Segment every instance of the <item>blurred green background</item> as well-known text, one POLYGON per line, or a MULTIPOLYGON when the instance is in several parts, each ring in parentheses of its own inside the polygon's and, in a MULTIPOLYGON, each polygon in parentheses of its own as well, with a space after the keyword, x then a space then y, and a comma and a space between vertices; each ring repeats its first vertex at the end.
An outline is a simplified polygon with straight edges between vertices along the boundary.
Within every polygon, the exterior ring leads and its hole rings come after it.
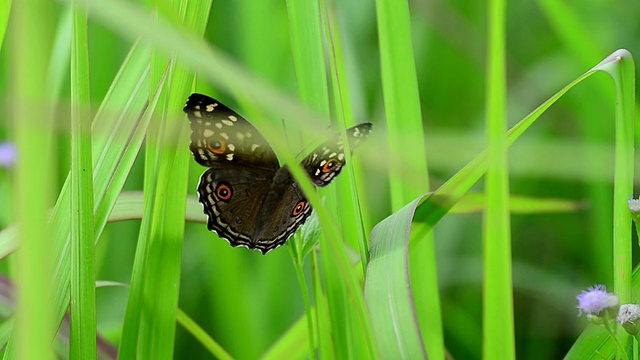
MULTIPOLYGON (((611 284, 611 265, 614 89, 609 79, 599 74, 562 97, 510 150, 511 194, 571 200, 582 204, 582 210, 574 213, 513 215, 512 222, 517 354, 520 359, 561 359, 587 322, 577 317, 575 295, 593 283, 611 284)), ((427 149, 407 145, 400 153, 427 152, 433 189, 444 182, 483 149, 486 27, 487 17, 484 1, 410 1, 415 55, 418 77, 427 149)), ((232 355, 245 360, 259 356, 305 312, 302 297, 288 250, 282 247, 266 256, 232 247, 208 232, 203 224, 188 224, 185 232, 179 305, 232 355)), ((575 1, 542 0, 535 2, 509 2, 507 18, 508 118, 512 125, 559 89, 620 47, 640 55, 640 2, 591 0, 575 1)), ((447 215, 435 229, 446 345, 454 359, 481 358, 481 215, 447 215)), ((291 55, 285 2, 272 0, 214 1, 206 34, 210 43, 228 53, 236 61, 283 90, 295 95, 296 88, 291 55)), ((333 4, 340 23, 350 75, 356 89, 354 103, 357 120, 374 122, 376 132, 385 133, 375 9, 374 1, 344 1, 333 4)), ((89 23, 91 95, 95 106, 100 103, 132 44, 94 20, 89 23)), ((140 222, 136 221, 109 224, 96 250, 98 279, 129 283, 140 222)), ((98 289, 98 331, 115 342, 119 338, 127 299, 126 288, 98 289)), ((59 189, 69 170, 68 117, 69 80, 65 77, 60 93, 56 145, 59 155, 53 177, 59 189)), ((370 169, 366 196, 373 225, 391 213, 386 180, 370 169)), ((11 201, 12 169, 0 167, 0 230, 13 222, 14 205, 11 201)), ((207 351, 178 325, 175 358, 207 358, 207 351)), ((10 69, 6 43, 0 51, 0 114, 7 114, 10 69)), ((125 185, 125 190, 142 190, 143 153, 125 185)), ((48 9, 51 22, 64 24, 62 5, 53 1, 48 9)), ((0 142, 13 140, 8 118, 0 115, 0 142)), ((192 195, 203 169, 193 162, 189 187, 192 195)), ((59 57, 68 52, 68 44, 52 44, 50 39, 42 39, 42 46, 51 46, 59 57)), ((232 96, 212 89, 210 94, 237 108, 232 96)), ((364 163, 370 168, 385 169, 370 156, 364 163)), ((365 146, 355 160, 369 157, 365 146)), ((26 110, 38 114, 39 103, 26 110)))

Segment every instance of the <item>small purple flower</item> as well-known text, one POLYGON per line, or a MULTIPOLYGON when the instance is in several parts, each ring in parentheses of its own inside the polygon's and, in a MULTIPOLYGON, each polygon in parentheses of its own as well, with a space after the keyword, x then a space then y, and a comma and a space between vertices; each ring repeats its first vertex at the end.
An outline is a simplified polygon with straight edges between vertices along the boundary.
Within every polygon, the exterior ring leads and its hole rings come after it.
POLYGON ((10 168, 16 161, 17 159, 17 149, 15 145, 11 142, 4 142, 0 144, 0 167, 10 168))
POLYGON ((607 309, 617 307, 619 303, 619 298, 615 295, 606 291, 605 285, 595 285, 592 287, 588 288, 588 291, 582 291, 582 293, 576 297, 579 302, 577 307, 579 310, 579 316, 585 313, 588 315, 600 316, 603 311, 607 309))

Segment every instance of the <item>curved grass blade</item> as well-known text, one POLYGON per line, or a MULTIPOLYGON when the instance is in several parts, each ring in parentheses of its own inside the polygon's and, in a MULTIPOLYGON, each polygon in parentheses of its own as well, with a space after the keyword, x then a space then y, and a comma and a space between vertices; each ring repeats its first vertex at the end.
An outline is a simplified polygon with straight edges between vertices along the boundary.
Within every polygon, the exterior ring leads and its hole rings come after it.
MULTIPOLYGON (((414 308, 408 271, 409 265, 409 236, 411 229, 411 219, 424 225, 421 231, 431 231, 435 225, 469 190, 486 172, 488 160, 484 151, 433 193, 419 198, 375 226, 371 239, 371 261, 368 268, 366 286, 366 298, 370 305, 371 317, 382 356, 386 358, 394 358, 407 354, 422 354, 422 344, 400 339, 395 342, 387 341, 397 337, 396 332, 401 331, 403 335, 412 339, 419 337, 420 331, 413 311, 408 311, 402 307, 409 304, 410 310, 414 308), (402 283, 402 288, 395 285, 398 281, 402 283), (392 285, 388 278, 395 278, 392 285)), ((608 67, 626 61, 624 86, 618 85, 618 94, 622 99, 619 103, 627 108, 617 110, 617 127, 634 128, 628 124, 633 123, 633 111, 628 108, 633 102, 629 92, 633 87, 629 75, 629 63, 633 64, 630 54, 625 50, 618 50, 608 57, 595 67, 583 74, 559 91, 510 129, 507 134, 508 146, 514 143, 540 116, 548 108, 573 87, 598 71, 602 71, 608 67)), ((615 150, 625 153, 621 156, 628 167, 624 169, 618 169, 624 165, 616 166, 616 171, 623 172, 620 176, 616 173, 616 179, 626 184, 621 188, 629 190, 624 198, 625 214, 619 214, 615 221, 626 222, 622 218, 627 217, 630 225, 630 219, 626 203, 631 193, 630 187, 633 183, 627 173, 634 168, 628 165, 629 159, 633 160, 633 147, 627 144, 623 149, 615 150)), ((614 207, 619 207, 623 195, 616 193, 614 207)), ((626 235, 620 233, 617 237, 625 239, 630 234, 628 230, 626 235)), ((623 272, 618 274, 628 277, 628 273, 623 272)))

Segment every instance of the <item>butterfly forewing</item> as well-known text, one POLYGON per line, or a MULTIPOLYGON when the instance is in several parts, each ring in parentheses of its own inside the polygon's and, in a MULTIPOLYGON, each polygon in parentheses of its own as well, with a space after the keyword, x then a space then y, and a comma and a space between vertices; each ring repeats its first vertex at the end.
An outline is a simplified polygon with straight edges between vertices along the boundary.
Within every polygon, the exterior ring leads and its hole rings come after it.
MULTIPOLYGON (((343 140, 339 136, 338 141, 331 139, 318 146, 315 150, 302 161, 302 164, 316 186, 321 187, 328 185, 341 171, 346 163, 343 140)), ((363 123, 350 128, 346 132, 349 143, 349 147, 352 151, 371 133, 372 123, 363 123)))
POLYGON ((252 165, 277 170, 279 165, 276 155, 262 135, 245 118, 218 101, 205 95, 194 93, 189 98, 183 110, 187 114, 191 124, 192 131, 190 148, 197 162, 204 166, 211 167, 218 163, 232 162, 242 164, 246 166, 252 165))
MULTIPOLYGON (((242 246, 260 251, 264 254, 284 244, 311 215, 312 209, 298 185, 286 167, 280 167, 276 155, 264 138, 247 120, 218 101, 202 94, 191 94, 184 109, 190 121, 192 130, 190 149, 198 163, 209 168, 201 177, 198 189, 199 199, 208 218, 208 228, 227 240, 233 246, 242 246)), ((301 162, 316 186, 325 186, 338 175, 345 163, 344 146, 339 136, 323 143, 301 162)), ((346 130, 352 151, 371 131, 371 123, 364 123, 346 130)))

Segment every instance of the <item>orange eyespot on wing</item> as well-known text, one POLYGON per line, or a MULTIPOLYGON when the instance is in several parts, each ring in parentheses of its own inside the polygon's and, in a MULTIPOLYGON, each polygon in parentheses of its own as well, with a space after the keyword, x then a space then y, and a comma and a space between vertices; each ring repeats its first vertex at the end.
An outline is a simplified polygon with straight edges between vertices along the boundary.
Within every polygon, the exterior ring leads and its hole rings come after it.
POLYGON ((215 139, 209 142, 208 140, 207 148, 212 152, 219 155, 224 154, 227 148, 226 143, 224 140, 220 139, 215 139))
POLYGON ((292 212, 292 216, 297 216, 301 214, 305 208, 307 203, 305 200, 302 200, 297 203, 292 212))
POLYGON ((215 191, 219 199, 226 202, 230 200, 232 196, 233 192, 231 187, 227 184, 223 182, 221 182, 217 187, 215 191))
POLYGON ((334 171, 335 165, 336 167, 337 162, 335 159, 331 159, 327 161, 322 168, 322 172, 324 173, 328 173, 332 171, 334 171))

